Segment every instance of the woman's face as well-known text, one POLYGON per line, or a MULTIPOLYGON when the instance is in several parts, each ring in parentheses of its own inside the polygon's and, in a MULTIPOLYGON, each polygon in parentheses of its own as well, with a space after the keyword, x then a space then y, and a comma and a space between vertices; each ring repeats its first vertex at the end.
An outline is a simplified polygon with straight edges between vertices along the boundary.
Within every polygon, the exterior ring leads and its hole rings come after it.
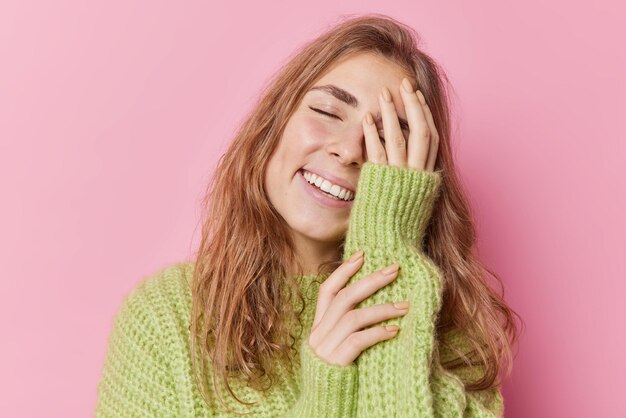
POLYGON ((376 121, 380 136, 383 137, 383 128, 380 116, 379 96, 384 85, 390 90, 398 115, 406 120, 406 116, 399 90, 402 78, 408 76, 400 67, 383 57, 371 54, 360 54, 338 61, 321 77, 305 95, 288 122, 278 145, 271 157, 265 175, 265 187, 271 202, 291 228, 300 254, 311 261, 321 258, 326 261, 337 256, 336 251, 348 228, 350 211, 362 164, 368 160, 362 124, 366 112, 370 112, 376 121), (333 198, 317 187, 306 182, 310 172, 319 176, 308 179, 318 184, 325 179, 321 186, 331 192, 339 193, 340 199, 333 198), (326 112, 334 117, 319 112, 326 112))

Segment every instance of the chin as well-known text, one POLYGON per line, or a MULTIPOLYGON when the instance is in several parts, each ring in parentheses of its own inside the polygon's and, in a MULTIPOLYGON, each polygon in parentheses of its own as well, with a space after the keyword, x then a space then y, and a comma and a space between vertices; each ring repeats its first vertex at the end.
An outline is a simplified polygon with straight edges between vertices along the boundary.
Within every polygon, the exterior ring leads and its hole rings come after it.
POLYGON ((338 230, 320 232, 322 231, 316 231, 313 233, 302 233, 300 234, 309 240, 317 242, 321 244, 329 244, 334 243, 340 241, 345 238, 345 230, 337 229, 338 230))

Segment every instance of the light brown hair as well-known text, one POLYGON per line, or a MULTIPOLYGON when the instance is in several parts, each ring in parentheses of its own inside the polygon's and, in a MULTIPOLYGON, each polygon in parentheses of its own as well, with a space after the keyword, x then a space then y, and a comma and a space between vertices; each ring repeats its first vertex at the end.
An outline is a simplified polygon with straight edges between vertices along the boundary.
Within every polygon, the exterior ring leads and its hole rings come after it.
MULTIPOLYGON (((426 253, 439 267, 444 276, 444 300, 437 327, 438 342, 435 355, 447 353, 441 365, 463 377, 467 390, 486 390, 500 385, 499 373, 506 365, 508 374, 512 368, 512 346, 519 334, 512 316, 517 315, 487 283, 485 274, 490 273, 502 285, 500 278, 484 266, 475 254, 476 233, 469 204, 456 174, 450 140, 448 81, 440 66, 418 47, 419 37, 413 29, 385 15, 369 14, 345 19, 302 47, 274 76, 237 132, 229 148, 220 159, 203 201, 202 239, 196 255, 192 290, 191 351, 202 356, 199 384, 205 397, 205 361, 210 358, 214 386, 219 375, 231 395, 241 403, 228 384, 228 376, 232 371, 247 379, 250 385, 260 390, 268 390, 274 382, 273 361, 284 361, 290 369, 295 358, 294 337, 291 333, 301 311, 296 312, 291 302, 294 296, 303 302, 293 275, 288 275, 294 265, 301 276, 303 270, 296 257, 288 226, 271 204, 264 188, 264 174, 271 155, 277 146, 287 122, 306 92, 336 60, 358 53, 377 53, 403 68, 414 85, 422 91, 431 110, 440 139, 435 170, 442 170, 442 189, 433 212, 423 245, 426 253), (452 331, 463 334, 470 347, 456 344, 457 339, 445 338, 452 331), (480 370, 478 378, 470 380, 462 370, 480 370)), ((340 264, 341 259, 321 264, 318 273, 330 272, 340 264)), ((192 355, 194 371, 197 367, 195 355, 192 355)))

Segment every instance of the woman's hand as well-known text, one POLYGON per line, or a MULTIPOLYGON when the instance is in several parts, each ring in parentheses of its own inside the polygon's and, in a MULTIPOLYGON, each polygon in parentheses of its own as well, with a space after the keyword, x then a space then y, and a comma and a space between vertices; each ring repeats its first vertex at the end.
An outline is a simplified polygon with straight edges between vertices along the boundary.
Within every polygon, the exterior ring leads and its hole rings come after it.
MULTIPOLYGON (((397 333, 397 328, 390 330, 383 326, 363 328, 391 318, 402 316, 408 312, 408 301, 404 306, 392 303, 380 304, 358 309, 354 307, 386 285, 392 282, 397 276, 399 265, 394 263, 389 275, 382 274, 388 267, 366 276, 349 286, 344 287, 359 270, 363 262, 363 253, 359 251, 337 269, 320 285, 315 316, 308 342, 315 353, 329 363, 346 366, 351 364, 363 351, 379 342, 393 338, 397 333)), ((404 136, 398 120, 397 112, 388 90, 385 86, 379 97, 385 140, 385 146, 381 142, 370 112, 366 114, 363 122, 368 161, 375 163, 420 170, 433 171, 437 155, 439 139, 430 110, 420 91, 415 92, 408 79, 404 79, 400 88, 410 130, 408 140, 404 136)))
POLYGON ((389 91, 386 86, 379 95, 379 99, 384 130, 385 145, 381 144, 377 129, 369 112, 364 116, 363 123, 368 161, 380 164, 388 164, 392 166, 413 168, 420 170, 433 171, 438 150, 439 138, 430 109, 420 91, 415 92, 409 80, 404 78, 400 87, 401 95, 406 112, 410 131, 408 141, 406 140, 399 123, 396 110, 389 91))
POLYGON ((402 316, 408 312, 408 302, 401 304, 395 303, 381 304, 365 308, 352 309, 359 303, 396 278, 399 266, 395 263, 390 266, 366 276, 348 287, 343 287, 360 268, 363 262, 363 251, 359 251, 340 266, 320 285, 315 316, 308 342, 314 352, 328 363, 345 366, 349 365, 367 348, 381 341, 389 339, 397 335, 398 326, 391 326, 391 331, 382 325, 361 330, 365 327, 392 318, 402 316), (382 272, 387 269, 391 271, 387 274, 382 272))

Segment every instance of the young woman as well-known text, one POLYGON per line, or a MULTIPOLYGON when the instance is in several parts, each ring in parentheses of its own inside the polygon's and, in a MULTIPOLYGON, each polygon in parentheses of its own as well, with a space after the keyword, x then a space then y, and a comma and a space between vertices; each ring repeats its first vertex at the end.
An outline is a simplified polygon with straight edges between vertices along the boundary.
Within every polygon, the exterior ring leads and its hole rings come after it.
POLYGON ((504 409, 499 372, 511 364, 511 347, 518 335, 511 308, 486 284, 485 269, 473 253, 475 234, 467 201, 455 174, 451 148, 445 75, 432 59, 417 47, 417 36, 409 27, 383 15, 369 15, 345 20, 301 49, 273 80, 223 156, 207 193, 202 242, 193 262, 175 263, 143 281, 126 297, 115 321, 98 393, 97 416, 149 416, 212 417, 217 416, 364 417, 501 417, 504 409))

